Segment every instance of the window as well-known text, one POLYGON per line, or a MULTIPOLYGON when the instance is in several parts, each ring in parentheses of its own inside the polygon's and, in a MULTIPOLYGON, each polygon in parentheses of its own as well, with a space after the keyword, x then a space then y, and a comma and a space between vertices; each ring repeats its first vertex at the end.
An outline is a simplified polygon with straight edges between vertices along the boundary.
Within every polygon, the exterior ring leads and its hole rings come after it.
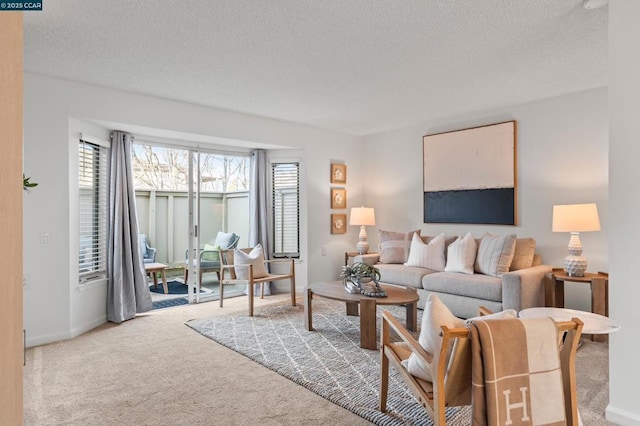
POLYGON ((106 277, 107 225, 108 217, 107 194, 108 147, 81 139, 79 145, 79 155, 78 159, 79 169, 79 281, 82 283, 93 279, 106 277))
MULTIPOLYGON (((134 143, 132 151, 134 182, 134 187, 139 190, 188 191, 188 149, 177 147, 166 147, 150 145, 145 143, 134 143)), ((217 154, 218 153, 199 152, 199 159, 201 179, 200 183, 202 192, 218 192, 222 193, 247 191, 249 187, 249 177, 250 161, 248 156, 217 154)))
POLYGON ((284 162, 282 163, 272 163, 272 190, 274 250, 273 257, 294 257, 298 258, 300 255, 299 244, 299 232, 300 228, 299 221, 299 162, 284 162))

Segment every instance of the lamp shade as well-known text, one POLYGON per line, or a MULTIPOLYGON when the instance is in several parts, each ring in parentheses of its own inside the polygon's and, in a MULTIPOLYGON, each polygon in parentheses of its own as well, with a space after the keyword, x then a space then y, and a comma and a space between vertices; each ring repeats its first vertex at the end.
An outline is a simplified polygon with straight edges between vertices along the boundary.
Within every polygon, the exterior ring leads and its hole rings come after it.
POLYGON ((598 231, 601 229, 596 203, 591 203, 587 204, 553 205, 552 232, 583 232, 598 231))
POLYGON ((350 219, 350 225, 359 225, 370 226, 375 225, 375 215, 374 208, 369 208, 363 207, 357 208, 351 208, 350 219))

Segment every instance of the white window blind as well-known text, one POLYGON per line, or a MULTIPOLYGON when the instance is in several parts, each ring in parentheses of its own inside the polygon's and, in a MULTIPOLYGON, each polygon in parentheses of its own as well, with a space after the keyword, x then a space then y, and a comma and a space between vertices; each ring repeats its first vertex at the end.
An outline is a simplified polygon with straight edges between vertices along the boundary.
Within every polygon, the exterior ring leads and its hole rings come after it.
POLYGON ((272 163, 272 193, 274 249, 273 257, 299 257, 300 253, 299 246, 299 162, 287 162, 285 163, 272 163))
POLYGON ((79 280, 82 283, 93 279, 106 277, 107 225, 108 215, 107 204, 108 182, 108 148, 80 139, 79 148, 79 280))

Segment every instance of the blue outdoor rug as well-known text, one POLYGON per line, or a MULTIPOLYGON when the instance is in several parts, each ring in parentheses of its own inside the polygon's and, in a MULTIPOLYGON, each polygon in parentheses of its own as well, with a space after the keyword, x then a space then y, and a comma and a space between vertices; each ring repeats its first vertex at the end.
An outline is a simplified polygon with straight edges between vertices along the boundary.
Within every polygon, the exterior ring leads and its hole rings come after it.
MULTIPOLYGON (((168 281, 168 294, 187 294, 188 286, 183 283, 179 281, 174 280, 172 281, 168 281)), ((150 290, 151 292, 164 294, 164 286, 161 280, 158 283, 158 287, 156 288, 152 285, 150 285, 150 290)), ((203 293, 205 292, 202 288, 199 293, 203 293)))
POLYGON ((180 297, 182 298, 178 298, 158 301, 153 302, 153 308, 151 309, 161 309, 170 307, 183 305, 188 304, 188 298, 184 297, 184 298, 180 297))

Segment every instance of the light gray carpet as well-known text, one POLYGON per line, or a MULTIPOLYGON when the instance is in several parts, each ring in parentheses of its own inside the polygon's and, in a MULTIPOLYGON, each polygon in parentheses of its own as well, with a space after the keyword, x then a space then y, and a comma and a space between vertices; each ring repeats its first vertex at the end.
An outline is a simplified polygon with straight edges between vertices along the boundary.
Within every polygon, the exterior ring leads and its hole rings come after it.
MULTIPOLYGON (((191 321, 186 324, 202 334, 282 375, 331 401, 376 424, 383 425, 432 425, 432 421, 391 368, 388 414, 378 412, 379 360, 379 351, 360 349, 359 344, 359 317, 346 317, 344 303, 322 299, 314 300, 314 332, 308 332, 305 328, 303 307, 284 304, 272 306, 261 310, 253 318, 245 315, 225 316, 191 321)), ((581 415, 585 425, 605 425, 604 412, 608 400, 607 365, 607 344, 585 341, 577 356, 578 394, 581 415)), ((469 425, 470 408, 461 408, 448 409, 447 425, 469 425)), ((390 307, 397 318, 404 318, 403 311, 396 307, 390 307)))
MULTIPOLYGON (((369 422, 239 354, 209 340, 184 326, 186 320, 236 313, 247 314, 247 297, 225 299, 224 309, 212 302, 151 311, 118 325, 108 323, 76 338, 28 349, 24 377, 24 426, 123 426, 209 426, 213 425, 228 426, 258 425, 263 426, 334 425, 367 426, 369 422)), ((289 300, 289 294, 278 294, 255 300, 257 313, 272 303, 289 300)))

